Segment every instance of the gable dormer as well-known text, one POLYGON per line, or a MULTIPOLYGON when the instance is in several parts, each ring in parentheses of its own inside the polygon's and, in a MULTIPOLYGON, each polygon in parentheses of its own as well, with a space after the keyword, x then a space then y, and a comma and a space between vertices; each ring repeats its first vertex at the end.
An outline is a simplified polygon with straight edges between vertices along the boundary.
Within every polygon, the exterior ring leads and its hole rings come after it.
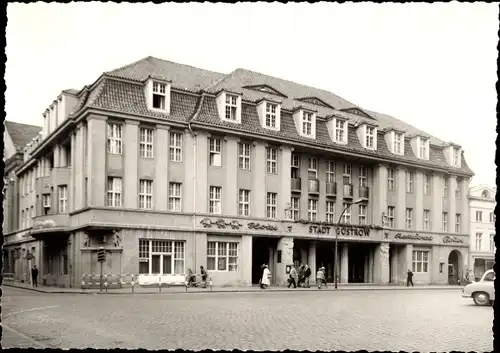
POLYGON ((384 138, 391 153, 398 155, 404 156, 405 146, 405 135, 404 131, 399 130, 392 128, 385 131, 384 138))
POLYGON ((362 123, 356 130, 358 138, 362 146, 367 149, 373 150, 377 150, 377 129, 375 125, 364 123, 362 123))
POLYGON ((334 143, 341 144, 348 144, 348 119, 336 116, 332 116, 327 122, 327 127, 329 135, 331 139, 334 143))
POLYGON ((234 123, 241 124, 242 99, 241 94, 239 94, 227 91, 221 91, 216 98, 216 103, 218 111, 219 118, 223 121, 234 123))
POLYGON ((241 88, 249 89, 265 93, 273 94, 279 96, 284 97, 282 98, 287 98, 287 96, 274 88, 268 85, 262 84, 263 85, 258 85, 244 86, 241 88))
POLYGON ((259 117, 260 123, 263 128, 278 131, 280 131, 281 109, 281 103, 276 101, 272 101, 268 99, 264 99, 257 102, 257 112, 259 117))
POLYGON ((462 150, 461 146, 458 145, 451 142, 449 142, 444 148, 444 154, 448 164, 453 167, 460 168, 461 168, 461 162, 462 150))
POLYGON ((332 109, 334 109, 334 107, 333 107, 322 100, 316 97, 303 97, 301 98, 297 98, 296 100, 298 101, 324 107, 332 109))
POLYGON ((375 120, 372 117, 360 109, 358 108, 348 108, 346 109, 341 109, 341 111, 347 112, 355 115, 367 118, 375 120))
POLYGON ((170 113, 170 104, 171 82, 161 79, 150 76, 146 82, 145 87, 145 93, 147 104, 149 110, 158 112, 169 115, 170 113))
POLYGON ((415 135, 411 138, 410 143, 414 153, 417 157, 418 158, 424 160, 429 160, 430 150, 430 140, 428 137, 421 135, 415 135))
POLYGON ((316 137, 316 112, 312 110, 303 107, 299 107, 294 111, 293 116, 294 121, 296 129, 299 135, 300 136, 315 139, 316 137))

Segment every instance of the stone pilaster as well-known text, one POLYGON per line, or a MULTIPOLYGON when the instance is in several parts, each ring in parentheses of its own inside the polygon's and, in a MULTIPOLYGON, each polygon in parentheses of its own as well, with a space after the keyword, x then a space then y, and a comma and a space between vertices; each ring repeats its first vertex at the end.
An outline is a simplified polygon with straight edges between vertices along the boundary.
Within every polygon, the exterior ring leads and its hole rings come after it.
POLYGON ((393 283, 398 283, 398 272, 399 274, 398 265, 398 260, 399 254, 398 249, 400 248, 394 247, 393 247, 389 250, 391 250, 390 265, 390 270, 391 268, 390 275, 390 282, 393 283))
MULTIPOLYGON (((195 205, 197 211, 201 208, 206 209, 206 206, 195 204, 200 198, 198 197, 197 180, 200 173, 206 172, 207 165, 203 166, 197 164, 197 159, 199 136, 199 132, 195 131, 194 135, 187 129, 183 139, 185 143, 184 148, 185 152, 183 157, 184 163, 184 179, 182 187, 182 211, 188 213, 195 212, 195 205)), ((206 202, 208 196, 207 194, 207 182, 205 178, 204 195, 206 202)), ((167 165, 169 170, 171 163, 167 154, 167 165)), ((170 132, 167 132, 167 139, 170 140, 170 132)), ((166 145, 169 146, 170 142, 166 145)))
POLYGON ((370 283, 374 283, 374 250, 372 249, 370 249, 368 257, 368 282, 370 283))
MULTIPOLYGON (((168 153, 167 149, 169 145, 169 126, 157 125, 154 155, 155 161, 155 175, 154 190, 155 196, 153 200, 156 210, 165 211, 168 209, 168 187, 169 183, 168 172, 168 153)), ((181 196, 182 196, 185 188, 181 186, 181 196)), ((184 210, 182 206, 180 210, 184 210)))
POLYGON ((424 176, 421 171, 416 171, 415 176, 415 185, 414 189, 415 199, 415 210, 414 229, 418 231, 423 230, 423 200, 424 186, 423 188, 424 176))
POLYGON ((388 177, 388 167, 380 163, 374 170, 373 180, 373 184, 370 185, 373 191, 372 193, 373 197, 372 201, 372 223, 378 225, 382 226, 382 214, 387 213, 387 209, 388 177))
POLYGON ((462 208, 461 223, 461 232, 465 234, 470 234, 470 225, 469 218, 470 218, 468 202, 468 180, 464 178, 461 183, 460 186, 461 197, 460 201, 462 205, 461 210, 462 208))
POLYGON ((280 147, 280 155, 279 164, 280 186, 280 190, 278 196, 278 202, 277 217, 280 219, 285 219, 285 210, 287 205, 291 200, 291 160, 292 148, 284 145, 280 147))
POLYGON ((374 283, 381 284, 385 284, 389 283, 389 243, 382 243, 376 247, 374 253, 374 270, 373 268, 374 276, 374 283))
POLYGON ((364 283, 369 283, 369 256, 365 256, 364 261, 364 283))
MULTIPOLYGON (((199 132, 196 137, 196 174, 195 213, 207 213, 209 210, 208 204, 209 196, 208 173, 208 163, 209 165, 208 156, 208 135, 205 133, 199 132)), ((185 138, 186 142, 184 146, 187 153, 191 148, 191 146, 187 146, 189 141, 185 138)), ((225 188, 222 185, 222 196, 225 192, 225 188)), ((225 211, 226 207, 222 204, 222 211, 225 211)), ((186 168, 192 168, 191 166, 186 168)))
POLYGON ((62 167, 66 167, 68 166, 67 159, 67 152, 66 147, 65 147, 61 145, 59 147, 59 161, 60 159, 59 166, 62 167))
POLYGON ((278 241, 277 250, 281 252, 281 263, 277 263, 276 270, 276 285, 286 285, 288 277, 286 273, 286 265, 293 265, 293 246, 294 242, 293 238, 289 237, 283 237, 278 241))
POLYGON ((345 243, 341 245, 341 257, 340 276, 340 283, 348 283, 348 245, 349 244, 345 243))
MULTIPOLYGON (((69 212, 75 211, 75 187, 76 183, 75 176, 76 167, 75 163, 76 153, 75 148, 76 150, 76 136, 75 132, 72 132, 70 138, 71 154, 70 159, 71 157, 71 171, 70 184, 68 188, 68 208, 69 212)), ((39 162, 39 176, 41 176, 41 162, 39 162)))
POLYGON ((53 147, 53 151, 54 159, 53 157, 54 163, 53 167, 56 168, 60 167, 60 144, 59 146, 58 144, 53 147))
POLYGON ((395 213, 395 224, 396 228, 403 229, 405 228, 405 222, 406 200, 406 169, 402 167, 397 167, 397 179, 396 183, 397 193, 397 199, 395 213))
MULTIPOLYGON (((124 208, 138 209, 138 204, 139 194, 138 189, 139 185, 138 174, 138 129, 139 122, 131 120, 126 120, 126 124, 124 128, 124 136, 123 141, 125 141, 122 147, 124 166, 124 180, 122 183, 124 190, 123 188, 124 208)), ((155 183, 153 183, 153 193, 156 187, 155 183)), ((156 195, 152 198, 156 200, 156 195)))
MULTIPOLYGON (((76 129, 75 144, 76 145, 72 147, 75 151, 75 158, 73 170, 75 177, 74 198, 75 210, 80 209, 84 207, 84 172, 85 174, 84 165, 84 141, 83 137, 84 135, 83 126, 80 122, 76 129)), ((44 158, 42 161, 44 177, 47 175, 47 162, 44 158)))
POLYGON ((311 284, 314 283, 317 270, 316 265, 316 242, 312 241, 309 242, 308 260, 308 264, 311 270, 311 274, 310 281, 311 284))
POLYGON ((448 232, 453 233, 455 233, 456 215, 456 202, 457 202, 456 198, 457 180, 456 176, 450 176, 449 179, 448 206, 448 232))
POLYGON ((251 207, 251 212, 253 217, 260 218, 266 217, 266 197, 267 193, 266 188, 266 146, 259 143, 253 143, 253 151, 251 163, 251 167, 254 172, 252 174, 251 207))
POLYGON ((433 232, 442 232, 442 211, 443 189, 443 181, 440 174, 434 173, 432 176, 432 188, 431 186, 432 194, 432 198, 431 221, 431 228, 433 232))
POLYGON ((224 209, 224 214, 230 216, 238 216, 238 140, 233 137, 226 137, 225 149, 223 159, 223 165, 224 163, 226 177, 225 190, 223 193, 223 204, 227 206, 224 209))

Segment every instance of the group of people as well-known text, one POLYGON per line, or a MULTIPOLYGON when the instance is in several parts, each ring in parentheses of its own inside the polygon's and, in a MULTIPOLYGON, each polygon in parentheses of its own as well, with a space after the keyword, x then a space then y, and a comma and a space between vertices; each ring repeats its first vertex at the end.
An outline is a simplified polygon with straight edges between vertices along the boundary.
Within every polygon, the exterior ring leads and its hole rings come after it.
MULTIPOLYGON (((186 276, 186 281, 188 284, 188 286, 196 286, 197 284, 196 277, 196 273, 195 275, 189 267, 188 272, 188 273, 186 276)), ((206 287, 206 282, 208 275, 206 271, 203 266, 200 266, 200 272, 202 283, 203 285, 204 283, 206 287)))
MULTIPOLYGON (((293 285, 294 288, 300 287, 305 288, 310 288, 310 282, 311 270, 308 264, 300 264, 298 272, 292 264, 290 270, 288 281, 288 289, 293 285)), ((318 270, 316 274, 316 282, 319 289, 323 284, 327 286, 326 280, 325 269, 322 265, 318 270)))

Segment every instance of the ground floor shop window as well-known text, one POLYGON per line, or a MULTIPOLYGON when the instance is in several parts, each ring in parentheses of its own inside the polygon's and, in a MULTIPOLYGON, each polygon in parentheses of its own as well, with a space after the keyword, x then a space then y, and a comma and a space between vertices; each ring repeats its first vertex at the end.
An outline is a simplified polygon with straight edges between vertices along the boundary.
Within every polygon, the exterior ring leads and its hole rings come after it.
POLYGON ((185 241, 156 240, 139 239, 139 274, 154 275, 174 275, 172 274, 181 275, 185 274, 185 241))
POLYGON ((226 271, 238 271, 238 242, 207 242, 207 270, 226 271))
POLYGON ((429 257, 429 251, 425 251, 417 250, 412 252, 412 272, 419 273, 427 273, 428 271, 429 257))

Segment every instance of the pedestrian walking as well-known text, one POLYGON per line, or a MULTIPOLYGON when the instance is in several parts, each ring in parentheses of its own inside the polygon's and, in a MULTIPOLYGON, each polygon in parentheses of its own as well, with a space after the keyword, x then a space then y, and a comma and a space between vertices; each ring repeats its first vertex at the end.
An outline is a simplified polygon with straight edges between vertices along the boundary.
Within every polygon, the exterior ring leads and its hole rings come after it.
POLYGON ((319 290, 322 286, 324 283, 326 289, 327 287, 325 272, 325 268, 324 267, 320 267, 318 271, 317 270, 316 281, 319 290))
POLYGON ((38 286, 38 278, 39 270, 38 270, 36 265, 35 264, 31 270, 32 281, 32 285, 36 287, 38 286))
POLYGON ((406 286, 409 287, 410 283, 413 288, 414 285, 412 280, 413 274, 413 272, 412 271, 408 269, 407 276, 407 282, 406 286))
POLYGON ((263 282, 262 284, 262 280, 264 276, 264 271, 266 267, 266 264, 265 263, 261 265, 260 270, 260 275, 259 284, 262 289, 264 289, 265 288, 263 282))
POLYGON ((288 288, 290 288, 293 283, 294 288, 297 288, 298 275, 296 270, 294 266, 295 265, 291 265, 289 277, 289 281, 288 288))
POLYGON ((264 266, 263 274, 261 280, 261 288, 264 289, 270 286, 270 280, 271 274, 269 269, 267 265, 264 266))
POLYGON ((307 264, 305 265, 304 276, 304 284, 305 288, 310 288, 310 282, 311 270, 307 264))
POLYGON ((299 266, 298 273, 298 280, 297 284, 300 288, 301 287, 303 282, 304 282, 304 274, 305 268, 304 264, 301 263, 299 266))

